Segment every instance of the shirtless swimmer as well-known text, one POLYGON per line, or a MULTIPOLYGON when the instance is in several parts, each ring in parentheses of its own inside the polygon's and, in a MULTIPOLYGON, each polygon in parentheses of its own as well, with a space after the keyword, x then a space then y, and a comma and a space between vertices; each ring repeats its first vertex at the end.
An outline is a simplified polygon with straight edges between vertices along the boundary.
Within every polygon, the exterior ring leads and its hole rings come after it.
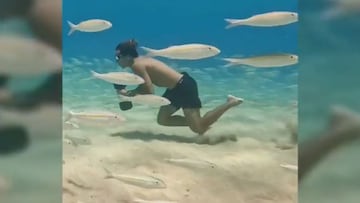
POLYGON ((225 103, 208 112, 203 116, 200 115, 200 109, 202 106, 198 93, 198 89, 196 81, 186 72, 179 73, 162 62, 154 58, 139 56, 137 50, 137 43, 134 39, 120 43, 116 48, 116 59, 118 64, 124 68, 129 67, 136 74, 143 78, 146 81, 135 89, 128 91, 118 88, 117 92, 122 95, 129 96, 133 96, 137 94, 154 94, 154 86, 163 87, 167 88, 163 96, 169 100, 171 104, 166 106, 162 106, 158 112, 157 123, 163 126, 188 126, 194 132, 202 136, 210 127, 214 123, 229 109, 242 103, 242 99, 229 95, 225 103), (183 110, 184 116, 176 115, 172 115, 181 108, 183 110))

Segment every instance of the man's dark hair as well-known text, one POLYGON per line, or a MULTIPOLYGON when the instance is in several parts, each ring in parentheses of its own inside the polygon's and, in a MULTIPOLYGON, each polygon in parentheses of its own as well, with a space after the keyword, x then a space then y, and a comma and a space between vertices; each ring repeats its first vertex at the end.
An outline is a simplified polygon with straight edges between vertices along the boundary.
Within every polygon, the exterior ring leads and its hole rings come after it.
POLYGON ((121 43, 117 45, 116 50, 116 55, 119 56, 130 56, 134 58, 138 57, 138 53, 136 47, 137 49, 137 42, 133 39, 126 41, 121 43))

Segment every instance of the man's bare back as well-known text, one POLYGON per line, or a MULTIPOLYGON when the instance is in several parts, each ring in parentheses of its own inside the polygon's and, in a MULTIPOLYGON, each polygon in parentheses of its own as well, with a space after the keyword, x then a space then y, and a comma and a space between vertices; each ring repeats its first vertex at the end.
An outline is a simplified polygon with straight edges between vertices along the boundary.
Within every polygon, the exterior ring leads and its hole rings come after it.
POLYGON ((136 74, 137 73, 145 71, 147 75, 148 74, 150 78, 152 83, 157 86, 171 89, 175 87, 178 81, 181 79, 182 75, 162 62, 153 58, 147 57, 139 57, 134 60, 133 70, 136 74))

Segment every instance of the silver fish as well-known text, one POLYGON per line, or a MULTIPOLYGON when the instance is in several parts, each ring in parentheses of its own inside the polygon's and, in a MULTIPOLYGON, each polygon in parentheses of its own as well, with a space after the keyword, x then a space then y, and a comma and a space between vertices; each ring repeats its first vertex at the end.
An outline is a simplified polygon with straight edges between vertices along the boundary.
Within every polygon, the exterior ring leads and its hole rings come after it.
POLYGON ((185 60, 195 60, 207 58, 212 57, 218 55, 221 51, 216 47, 209 45, 203 44, 193 43, 191 44, 187 44, 170 46, 166 48, 155 50, 157 49, 153 49, 146 47, 142 47, 140 48, 147 52, 147 56, 154 57, 159 56, 168 58, 172 59, 185 60))
POLYGON ((266 13, 258 14, 245 19, 225 19, 225 20, 228 24, 226 27, 226 29, 232 28, 238 26, 249 26, 266 27, 281 26, 297 22, 298 20, 298 14, 294 12, 280 11, 273 11, 275 12, 270 12, 266 13))
POLYGON ((133 96, 129 97, 127 96, 119 95, 119 98, 124 101, 130 101, 137 104, 146 105, 156 107, 165 106, 170 104, 171 103, 167 98, 151 94, 140 94, 133 96))
POLYGON ((224 58, 223 60, 227 62, 229 62, 223 67, 228 67, 238 65, 243 65, 261 68, 281 67, 293 65, 298 63, 298 56, 293 54, 270 54, 268 55, 264 55, 245 58, 224 58))
POLYGON ((72 35, 75 31, 88 32, 98 32, 106 30, 111 28, 112 27, 112 23, 109 21, 101 19, 88 19, 90 20, 86 20, 79 23, 77 25, 69 21, 67 21, 68 24, 70 28, 70 31, 68 32, 68 36, 72 35))
POLYGON ((62 63, 62 57, 60 52, 44 43, 40 41, 34 39, 28 38, 9 36, 0 36, 0 62, 1 60, 0 69, 0 74, 4 75, 15 76, 31 76, 43 74, 47 74, 61 71, 62 63))
POLYGON ((107 82, 114 84, 123 85, 139 85, 144 83, 145 82, 143 78, 139 76, 132 73, 124 72, 114 72, 102 73, 98 73, 94 71, 91 71, 92 76, 95 78, 100 79, 107 82))
MULTIPOLYGON (((121 124, 126 121, 126 118, 118 114, 112 112, 106 111, 89 111, 77 112, 69 111, 66 118, 65 117, 65 122, 74 121, 69 123, 73 123, 76 121, 80 122, 81 124, 85 124, 85 123, 89 124, 98 125, 106 125, 117 124, 121 124)), ((78 127, 75 123, 75 127, 79 128, 78 127)))
POLYGON ((64 142, 67 142, 65 143, 70 144, 74 146, 83 145, 90 145, 92 143, 90 139, 89 138, 85 136, 81 136, 69 135, 66 134, 64 137, 64 142))
POLYGON ((294 171, 298 171, 298 166, 289 164, 280 164, 280 167, 294 171))
POLYGON ((78 145, 76 143, 71 140, 67 138, 63 138, 63 142, 68 145, 70 145, 75 147, 78 145))
POLYGON ((149 200, 137 199, 133 199, 132 202, 135 203, 177 203, 177 201, 173 201, 159 200, 149 200))
POLYGON ((177 165, 189 167, 207 168, 216 168, 216 165, 213 163, 206 161, 202 160, 190 159, 186 158, 182 158, 176 159, 171 158, 169 159, 165 159, 166 162, 171 163, 177 165))
POLYGON ((115 174, 108 170, 109 169, 104 168, 104 169, 106 172, 105 180, 106 179, 116 179, 121 181, 125 183, 144 188, 153 189, 163 189, 167 187, 165 183, 161 180, 155 177, 151 176, 141 176, 126 174, 115 174))

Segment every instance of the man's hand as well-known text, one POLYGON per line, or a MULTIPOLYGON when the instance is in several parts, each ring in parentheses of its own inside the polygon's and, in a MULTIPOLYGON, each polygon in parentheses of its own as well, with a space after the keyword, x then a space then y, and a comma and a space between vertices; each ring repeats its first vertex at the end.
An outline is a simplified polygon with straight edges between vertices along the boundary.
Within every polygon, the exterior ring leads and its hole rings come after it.
POLYGON ((121 90, 117 92, 120 92, 118 93, 124 96, 126 96, 131 97, 136 95, 136 91, 134 90, 130 90, 128 91, 124 89, 121 90))

